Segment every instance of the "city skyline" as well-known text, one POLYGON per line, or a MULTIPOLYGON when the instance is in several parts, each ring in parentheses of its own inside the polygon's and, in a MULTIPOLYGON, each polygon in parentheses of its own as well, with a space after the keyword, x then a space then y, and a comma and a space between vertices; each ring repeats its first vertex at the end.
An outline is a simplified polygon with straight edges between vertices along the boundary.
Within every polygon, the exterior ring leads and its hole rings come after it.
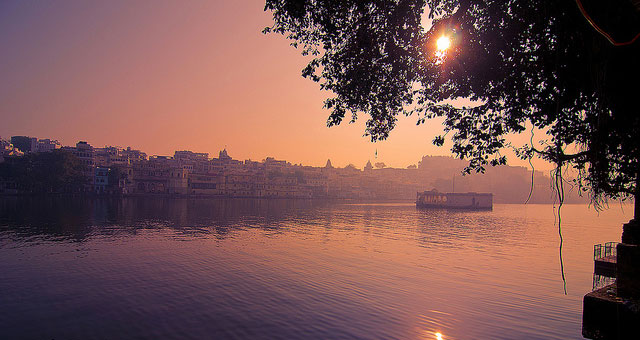
MULTIPOLYGON (((101 149, 115 148, 115 149, 139 151, 143 153, 148 157, 173 158, 176 154, 185 152, 197 154, 207 154, 209 159, 217 158, 214 156, 224 151, 225 154, 230 153, 226 145, 221 149, 208 151, 188 149, 178 149, 162 154, 151 153, 144 149, 134 145, 120 145, 116 143, 109 143, 102 145, 98 145, 88 140, 78 140, 69 144, 60 142, 60 139, 53 137, 42 138, 38 136, 9 135, 5 136, 0 135, 0 142, 4 141, 11 144, 11 138, 23 138, 33 140, 34 146, 39 149, 25 150, 14 143, 13 148, 18 150, 22 153, 47 152, 56 149, 63 149, 74 148, 78 143, 85 144, 94 148, 101 149), (44 150, 40 150, 40 144, 45 143, 44 150)), ((335 168, 341 168, 354 167, 362 171, 368 164, 372 165, 384 164, 384 168, 395 168, 399 169, 412 168, 416 167, 423 157, 436 157, 442 155, 422 155, 419 159, 405 167, 397 167, 391 166, 376 158, 366 160, 364 164, 358 164, 354 162, 349 162, 343 165, 334 164, 334 162, 331 158, 327 158, 321 165, 309 164, 298 162, 293 162, 289 160, 268 155, 256 158, 245 158, 237 157, 231 153, 232 158, 243 161, 254 161, 263 162, 268 159, 272 159, 281 160, 293 165, 316 167, 325 167, 328 160, 335 168)), ((445 155, 441 156, 456 159, 451 155, 445 155)))
MULTIPOLYGON (((329 158, 322 167, 298 164, 268 156, 261 160, 237 159, 224 148, 216 154, 179 149, 168 155, 148 155, 145 151, 133 147, 97 146, 85 141, 79 141, 74 145, 62 145, 56 140, 24 136, 12 136, 10 141, 0 138, 0 166, 0 194, 38 193, 44 190, 51 193, 82 193, 102 195, 169 195, 175 197, 213 197, 369 199, 413 200, 417 192, 436 193, 439 197, 448 192, 468 194, 485 193, 500 203, 521 203, 529 200, 533 203, 551 203, 556 196, 548 185, 550 178, 541 171, 533 171, 521 166, 505 166, 487 169, 485 174, 462 175, 466 162, 450 156, 424 156, 413 166, 405 168, 388 167, 384 162, 368 161, 363 167, 353 164, 335 167, 329 158)), ((569 190, 565 198, 567 203, 585 202, 574 190, 569 190)))
MULTIPOLYGON (((37 136, 9 135, 8 137, 0 136, 0 142, 11 143, 12 138, 20 138, 32 140, 34 149, 30 150, 25 150, 18 145, 13 144, 13 149, 22 152, 19 154, 46 152, 57 149, 63 149, 72 148, 79 143, 88 145, 94 148, 103 149, 108 148, 112 148, 124 150, 131 150, 143 152, 148 157, 174 158, 175 154, 185 152, 197 154, 207 154, 211 160, 215 155, 221 152, 229 153, 226 145, 220 150, 205 151, 189 149, 178 149, 162 154, 150 153, 142 148, 132 145, 120 145, 116 143, 108 143, 101 146, 93 143, 89 140, 79 140, 75 142, 66 144, 61 142, 58 138, 41 138, 37 136), (44 150, 40 150, 41 143, 45 143, 44 150)), ((335 166, 341 168, 354 167, 361 170, 365 168, 367 164, 384 164, 384 168, 392 168, 379 160, 375 159, 368 159, 362 167, 353 162, 349 162, 343 166, 335 166)), ((271 155, 265 155, 254 159, 250 158, 236 158, 237 160, 250 161, 264 161, 267 159, 280 159, 271 155)), ((333 161, 329 157, 321 166, 302 163, 291 162, 285 159, 281 159, 290 164, 304 166, 321 167, 326 166, 327 161, 331 162, 333 167, 333 161)), ((416 161, 407 167, 415 167, 419 161, 416 161)), ((449 154, 442 157, 456 158, 449 154)), ((439 156, 437 155, 423 155, 421 157, 439 156)), ((400 167, 398 169, 408 168, 406 167, 400 167)))
MULTIPOLYGON (((240 159, 260 159, 269 156, 313 166, 322 166, 329 158, 337 167, 377 160, 393 167, 404 168, 415 163, 423 154, 450 156, 449 144, 436 148, 430 141, 443 129, 437 119, 417 127, 414 117, 400 119, 396 129, 387 141, 372 143, 363 135, 365 119, 331 128, 325 127, 329 112, 321 107, 328 94, 315 83, 301 77, 300 72, 307 61, 280 36, 261 34, 262 29, 272 23, 270 13, 263 11, 263 1, 254 1, 238 3, 229 1, 152 4, 121 2, 87 5, 73 1, 34 5, 16 2, 3 2, 0 16, 0 43, 8 47, 0 58, 0 74, 5 80, 0 86, 0 108, 3 119, 0 136, 21 135, 55 138, 67 146, 84 139, 98 145, 118 144, 135 146, 152 154, 169 154, 176 150, 195 150, 212 153, 226 148, 240 159)), ((510 165, 528 165, 511 156, 510 165)), ((545 163, 539 161, 535 168, 549 168, 545 163)))

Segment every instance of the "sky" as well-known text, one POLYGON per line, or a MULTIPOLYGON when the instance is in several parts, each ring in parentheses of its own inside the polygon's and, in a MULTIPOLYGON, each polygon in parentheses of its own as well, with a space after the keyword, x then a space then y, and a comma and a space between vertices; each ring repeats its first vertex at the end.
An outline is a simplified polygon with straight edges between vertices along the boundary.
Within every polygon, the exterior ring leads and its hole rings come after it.
MULTIPOLYGON (((373 143, 364 134, 365 115, 353 124, 344 123, 336 127, 325 127, 329 111, 323 109, 323 100, 330 94, 320 90, 319 85, 301 76, 301 71, 308 61, 282 36, 262 33, 263 28, 271 25, 271 14, 264 11, 264 0, 184 1, 22 1, 2 0, 0 6, 0 137, 6 139, 13 135, 58 139, 63 145, 73 145, 81 139, 99 147, 109 145, 140 149, 151 155, 172 155, 175 150, 190 150, 215 156, 225 147, 232 158, 259 160, 270 157, 313 166, 323 166, 329 158, 334 166, 345 166, 350 163, 362 168, 367 161, 384 162, 387 166, 402 167, 417 163, 423 155, 450 155, 449 146, 435 147, 430 141, 443 130, 440 121, 434 121, 418 126, 414 117, 400 117, 397 127, 386 141, 373 143)), ((515 165, 526 165, 521 162, 509 162, 515 165)))

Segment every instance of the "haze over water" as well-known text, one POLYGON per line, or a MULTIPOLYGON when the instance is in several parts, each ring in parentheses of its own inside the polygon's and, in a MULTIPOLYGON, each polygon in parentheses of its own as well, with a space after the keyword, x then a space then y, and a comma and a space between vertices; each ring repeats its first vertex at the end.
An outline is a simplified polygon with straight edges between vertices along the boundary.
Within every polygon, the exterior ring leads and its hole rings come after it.
POLYGON ((235 338, 436 339, 439 332, 443 339, 581 339, 582 296, 592 288, 593 244, 619 240, 622 224, 631 219, 631 207, 623 210, 617 204, 599 215, 584 205, 565 205, 562 210, 563 250, 568 295, 564 295, 558 255, 558 238, 553 205, 495 205, 493 211, 417 210, 413 203, 350 203, 279 200, 202 200, 143 198, 111 199, 4 198, 0 200, 0 290, 0 339, 127 339, 154 338, 174 339, 235 338))

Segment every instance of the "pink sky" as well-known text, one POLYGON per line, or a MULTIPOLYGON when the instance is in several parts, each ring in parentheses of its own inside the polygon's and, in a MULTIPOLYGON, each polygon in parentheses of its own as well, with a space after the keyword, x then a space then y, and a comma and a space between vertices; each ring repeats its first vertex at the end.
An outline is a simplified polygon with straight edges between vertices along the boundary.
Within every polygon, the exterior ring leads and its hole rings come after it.
POLYGON ((57 139, 67 146, 84 139, 95 146, 114 145, 139 148, 151 155, 172 155, 174 150, 189 150, 216 155, 225 145, 232 158, 260 160, 270 156, 306 165, 321 166, 330 158, 335 167, 352 163, 361 168, 368 160, 385 162, 388 166, 403 167, 417 163, 423 155, 450 155, 448 147, 437 148, 430 141, 441 129, 439 121, 416 127, 414 118, 401 118, 388 141, 373 143, 363 136, 365 119, 331 128, 326 127, 327 111, 322 109, 322 103, 327 94, 320 91, 317 84, 301 77, 301 71, 307 60, 281 36, 261 34, 262 29, 272 23, 270 13, 263 11, 264 0, 229 1, 109 1, 3 2, 0 6, 0 76, 3 80, 0 84, 0 136, 23 135, 57 139))

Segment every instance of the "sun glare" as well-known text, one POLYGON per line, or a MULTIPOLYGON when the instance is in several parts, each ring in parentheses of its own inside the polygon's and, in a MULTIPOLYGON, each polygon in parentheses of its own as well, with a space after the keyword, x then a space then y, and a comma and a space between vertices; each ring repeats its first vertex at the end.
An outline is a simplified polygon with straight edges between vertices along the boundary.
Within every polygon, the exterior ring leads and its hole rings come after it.
POLYGON ((438 51, 443 52, 449 48, 450 46, 450 40, 448 37, 444 36, 443 36, 439 38, 436 43, 438 51))

